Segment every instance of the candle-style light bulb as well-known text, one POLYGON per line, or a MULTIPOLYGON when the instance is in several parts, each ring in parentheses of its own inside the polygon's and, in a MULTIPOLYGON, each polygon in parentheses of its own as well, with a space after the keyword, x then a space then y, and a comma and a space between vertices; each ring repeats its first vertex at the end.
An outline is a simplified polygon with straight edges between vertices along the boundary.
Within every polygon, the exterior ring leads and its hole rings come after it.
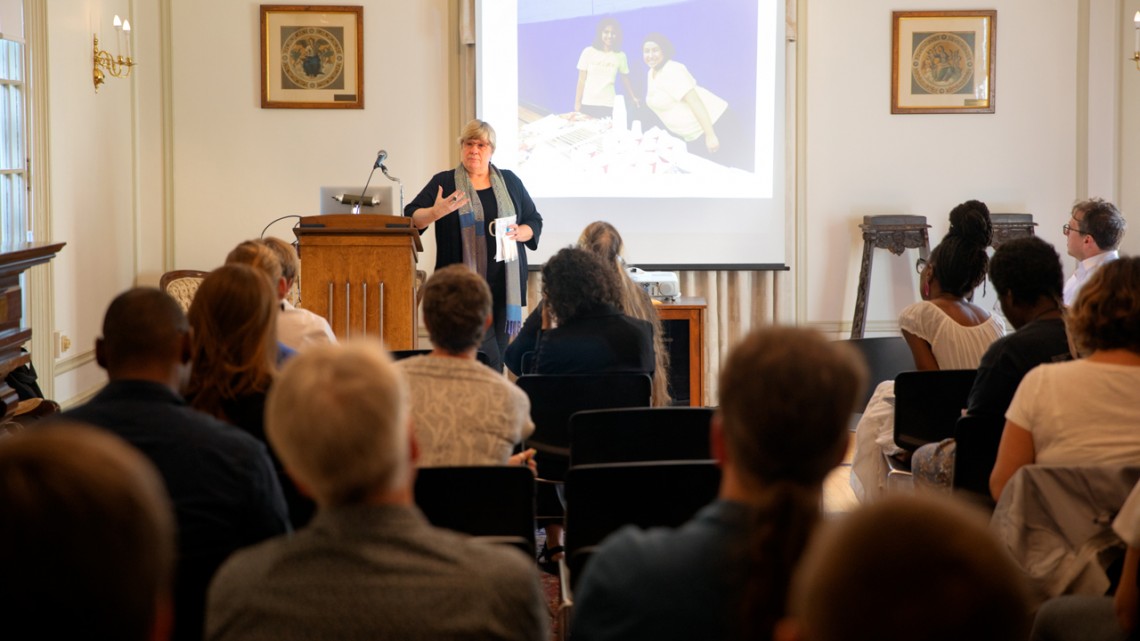
POLYGON ((121 17, 116 14, 113 18, 113 27, 117 29, 121 27, 122 25, 121 17))
POLYGON ((122 51, 122 19, 116 14, 113 18, 113 26, 116 31, 116 55, 121 57, 122 51))
POLYGON ((128 61, 131 57, 131 39, 130 34, 131 28, 130 24, 128 20, 124 20, 122 28, 126 39, 126 43, 127 57, 128 61))
POLYGON ((1134 36, 1134 54, 1140 55, 1140 11, 1137 11, 1134 15, 1134 25, 1135 29, 1134 36))

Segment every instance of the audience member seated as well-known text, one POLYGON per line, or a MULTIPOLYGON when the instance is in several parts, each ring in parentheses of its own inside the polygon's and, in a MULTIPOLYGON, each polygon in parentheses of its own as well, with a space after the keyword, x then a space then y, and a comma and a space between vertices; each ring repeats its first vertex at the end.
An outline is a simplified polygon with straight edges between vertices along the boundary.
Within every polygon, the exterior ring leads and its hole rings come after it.
MULTIPOLYGON (((246 264, 232 263, 214 270, 203 280, 187 315, 191 328, 191 370, 185 394, 193 407, 240 428, 260 441, 267 443, 264 430, 264 408, 266 396, 275 377, 277 346, 275 335, 278 310, 270 279, 261 271, 246 264)), ((311 500, 302 494, 286 475, 277 454, 271 448, 270 453, 281 482, 289 509, 290 520, 294 528, 304 525, 311 517, 315 507, 311 500)))
MULTIPOLYGON (((241 242, 227 255, 225 265, 239 264, 251 266, 259 271, 268 278, 276 296, 283 297, 287 291, 283 275, 283 266, 276 253, 260 240, 249 240, 241 242)), ((278 367, 295 354, 296 350, 288 346, 278 338, 278 332, 276 328, 273 335, 276 345, 275 363, 278 367)), ((278 312, 276 322, 279 326, 281 314, 278 312)))
POLYGON ((136 288, 117 296, 108 307, 95 349, 97 363, 106 370, 110 381, 90 402, 64 413, 61 418, 97 426, 116 434, 141 451, 160 472, 170 495, 178 525, 179 564, 175 589, 175 640, 201 640, 206 590, 212 575, 231 552, 286 531, 289 523, 282 491, 264 445, 248 435, 188 406, 177 391, 187 372, 190 358, 190 333, 186 318, 177 301, 158 289, 136 288))
MULTIPOLYGON (((599 256, 605 264, 613 268, 621 284, 621 303, 618 308, 628 316, 652 323, 655 363, 653 377, 652 406, 670 406, 668 383, 669 351, 665 348, 663 331, 656 307, 646 291, 629 277, 622 257, 623 241, 616 229, 608 222, 596 221, 587 226, 578 240, 578 246, 599 256)), ((541 300, 528 317, 519 334, 506 350, 505 361, 508 368, 518 376, 528 372, 523 372, 523 356, 535 351, 541 330, 543 302, 541 300)))
POLYGON ((291 473, 316 499, 320 509, 310 524, 290 537, 280 537, 235 554, 220 570, 210 590, 206 639, 213 641, 240 639, 244 641, 367 638, 416 639, 494 639, 546 641, 549 616, 533 562, 516 548, 476 540, 431 526, 414 506, 412 493, 416 447, 410 428, 409 394, 402 375, 379 345, 361 343, 353 345, 314 345, 288 363, 270 393, 267 409, 267 434, 291 473))
POLYGON ((1134 637, 1140 615, 1140 590, 1137 583, 1140 560, 1140 483, 1132 491, 1113 522, 1113 528, 1127 546, 1119 584, 1114 596, 1069 595, 1057 597, 1045 602, 1038 611, 1031 635, 1032 641, 1124 641, 1134 637))
MULTIPOLYGON (((931 253, 928 261, 919 260, 921 302, 905 307, 899 318, 900 329, 913 354, 917 370, 976 369, 988 346, 1004 334, 1004 322, 968 300, 972 293, 985 279, 988 262, 986 250, 992 238, 992 226, 988 209, 984 203, 971 199, 950 211, 950 228, 943 240, 931 253)), ((876 389, 856 429, 856 442, 852 465, 851 485, 857 497, 865 503, 881 497, 885 490, 887 470, 884 455, 897 456, 904 452, 894 444, 894 381, 883 381, 876 389)))
POLYGON ((1075 301, 1080 289, 1100 266, 1119 258, 1117 248, 1124 234, 1126 224, 1118 208, 1111 203, 1099 198, 1093 198, 1076 203, 1073 207, 1069 223, 1064 226, 1068 254, 1079 261, 1075 273, 1064 283, 1063 298, 1065 306, 1071 306, 1075 301))
POLYGON ((1120 258, 1101 267, 1082 288, 1068 315, 1067 324, 1070 338, 1083 358, 1072 362, 1044 364, 1026 374, 1014 396, 1006 416, 1006 422, 989 488, 996 501, 1015 471, 1028 464, 1064 465, 1085 464, 1123 465, 1140 461, 1140 396, 1136 393, 1140 386, 1140 257, 1120 258))
POLYGON ((525 393, 502 376, 476 360, 476 353, 492 320, 492 296, 486 280, 461 263, 438 269, 423 286, 423 316, 433 347, 431 354, 413 357, 396 362, 409 382, 414 430, 419 445, 420 467, 471 465, 525 464, 533 459, 533 449, 513 456, 513 448, 534 431, 529 400, 525 393))
POLYGON ((88 428, 61 426, 50 429, 34 429, 0 440, 0 584, 0 620, 4 639, 86 639, 104 641, 146 641, 169 638, 172 612, 170 591, 174 562, 174 525, 169 503, 160 478, 144 457, 114 436, 88 428))
POLYGON ((878 504, 861 508, 838 522, 821 527, 795 573, 788 608, 790 616, 779 624, 775 638, 779 641, 937 641, 945 640, 1008 641, 1024 639, 1029 627, 1029 601, 1023 579, 987 529, 984 518, 959 504, 908 497, 892 497, 878 504), (914 572, 899 572, 906 566, 914 572))
POLYGON ((866 369, 858 355, 846 344, 828 341, 812 330, 771 326, 755 331, 731 352, 720 378, 721 404, 712 423, 712 448, 723 469, 719 499, 699 512, 692 521, 675 530, 624 528, 607 539, 589 562, 576 591, 573 639, 587 641, 599 639, 688 639, 769 638, 774 624, 783 617, 786 592, 792 571, 819 517, 822 480, 842 460, 848 441, 847 422, 866 379, 866 369), (736 630, 741 612, 749 615, 736 630))
POLYGON ((277 337, 278 341, 294 351, 298 351, 310 344, 336 342, 336 337, 326 319, 308 310, 296 307, 289 302, 288 295, 295 285, 300 267, 300 263, 294 246, 277 237, 267 237, 258 241, 274 252, 281 266, 281 277, 277 291, 280 307, 278 318, 277 337))
POLYGON ((542 332, 535 349, 535 374, 653 373, 656 364, 653 348, 653 327, 650 322, 630 317, 621 312, 622 292, 619 276, 596 255, 582 249, 569 247, 561 250, 549 259, 542 269, 543 279, 542 332))
MULTIPOLYGON (((1004 316, 1017 331, 995 341, 983 356, 968 399, 967 414, 1002 420, 1020 382, 1027 372, 1040 364, 1070 360, 1069 347, 1062 312, 1061 292, 1063 280, 1060 257, 1050 244, 1035 236, 1006 241, 995 252, 990 262, 989 273, 1004 316)), ((912 467, 917 485, 949 488, 953 483, 954 439, 920 447, 913 456, 912 467)))

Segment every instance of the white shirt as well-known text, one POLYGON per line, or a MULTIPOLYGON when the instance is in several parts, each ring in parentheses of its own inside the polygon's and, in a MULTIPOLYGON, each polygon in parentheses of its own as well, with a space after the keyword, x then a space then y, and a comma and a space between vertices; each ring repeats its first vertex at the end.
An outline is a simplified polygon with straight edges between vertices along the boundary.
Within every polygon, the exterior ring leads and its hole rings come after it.
POLYGON ((615 81, 617 73, 629 74, 628 60, 624 52, 618 51, 602 51, 590 45, 582 51, 576 69, 586 72, 585 82, 582 98, 582 105, 612 107, 614 103, 615 91, 615 81))
POLYGON ((1096 270, 1103 265, 1120 257, 1117 250, 1110 250, 1085 259, 1079 262, 1076 271, 1065 283, 1063 293, 1063 301, 1066 306, 1070 306, 1074 303, 1081 288, 1096 270))
POLYGON ((310 311, 295 307, 284 299, 281 303, 281 312, 278 317, 277 328, 278 341, 295 351, 300 351, 305 347, 312 344, 327 343, 337 343, 336 337, 326 319, 310 311))
POLYGON ((703 130, 693 111, 684 100, 689 91, 695 90, 703 103, 709 116, 710 122, 715 123, 726 110, 727 104, 724 100, 702 87, 698 86, 694 78, 684 64, 669 59, 655 72, 651 69, 648 73, 646 104, 655 112, 667 129, 687 142, 694 140, 703 134, 703 130))
POLYGON ((1029 431, 1033 440, 1036 463, 1044 465, 1072 465, 1089 464, 1122 465, 1140 462, 1140 393, 1140 366, 1097 362, 1082 359, 1070 362, 1042 364, 1028 372, 1020 384, 1006 414, 1007 420, 1029 431))

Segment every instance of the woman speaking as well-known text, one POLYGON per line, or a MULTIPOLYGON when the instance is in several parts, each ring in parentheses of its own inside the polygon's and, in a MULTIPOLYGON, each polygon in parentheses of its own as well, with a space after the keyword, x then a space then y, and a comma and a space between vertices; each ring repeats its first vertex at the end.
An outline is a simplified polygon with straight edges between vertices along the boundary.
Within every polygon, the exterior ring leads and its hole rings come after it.
POLYGON ((493 296, 493 324, 487 331, 480 349, 486 353, 493 369, 502 372, 502 356, 510 336, 517 334, 522 324, 522 308, 526 303, 527 262, 525 248, 537 249, 542 227, 542 218, 519 178, 513 172, 500 170, 490 163, 496 140, 495 130, 486 122, 476 119, 464 126, 459 139, 461 162, 455 169, 437 173, 403 212, 421 232, 434 222, 437 254, 435 269, 457 263, 465 264, 488 280, 493 296), (505 238, 517 244, 517 260, 502 262, 496 260, 497 250, 495 235, 496 219, 505 219, 505 238))

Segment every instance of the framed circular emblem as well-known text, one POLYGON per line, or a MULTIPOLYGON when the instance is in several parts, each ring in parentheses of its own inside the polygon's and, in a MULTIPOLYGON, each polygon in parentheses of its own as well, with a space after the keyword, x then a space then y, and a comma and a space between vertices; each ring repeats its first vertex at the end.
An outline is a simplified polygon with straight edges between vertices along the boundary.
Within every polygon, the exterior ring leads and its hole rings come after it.
POLYGON ((310 89, 325 89, 340 77, 344 69, 345 55, 340 40, 323 27, 307 26, 294 30, 281 44, 281 68, 287 79, 299 88, 310 89))
POLYGON ((942 32, 929 35, 915 48, 911 61, 912 77, 922 90, 930 94, 951 94, 958 93, 971 82, 973 75, 974 55, 972 49, 965 39, 954 33, 942 32))

